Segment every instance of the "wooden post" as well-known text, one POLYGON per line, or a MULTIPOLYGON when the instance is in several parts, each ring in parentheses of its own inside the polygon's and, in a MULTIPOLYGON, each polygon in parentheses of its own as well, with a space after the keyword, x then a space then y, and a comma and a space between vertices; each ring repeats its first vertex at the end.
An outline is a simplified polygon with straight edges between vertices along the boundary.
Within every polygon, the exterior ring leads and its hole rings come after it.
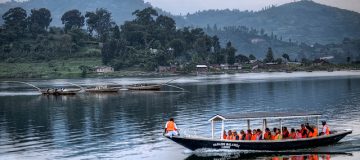
POLYGON ((221 139, 223 140, 224 126, 224 120, 222 120, 222 126, 221 139))
POLYGON ((267 119, 265 119, 265 128, 268 128, 267 123, 267 119))
POLYGON ((317 135, 318 133, 317 137, 319 134, 319 117, 317 115, 316 119, 317 123, 317 128, 318 132, 317 135))
POLYGON ((282 124, 282 119, 280 119, 280 125, 281 137, 283 135, 282 124))
POLYGON ((214 121, 212 119, 211 123, 212 129, 212 139, 214 139, 214 121))
POLYGON ((265 132, 266 124, 266 119, 263 119, 262 132, 262 138, 264 139, 265 132))
POLYGON ((247 120, 247 125, 249 131, 250 128, 250 120, 247 120))

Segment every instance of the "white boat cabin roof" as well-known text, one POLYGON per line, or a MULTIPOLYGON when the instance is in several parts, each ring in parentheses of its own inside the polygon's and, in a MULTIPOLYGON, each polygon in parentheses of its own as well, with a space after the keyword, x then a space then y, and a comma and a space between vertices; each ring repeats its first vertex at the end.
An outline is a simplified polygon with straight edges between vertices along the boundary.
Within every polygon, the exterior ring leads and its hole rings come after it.
POLYGON ((219 121, 238 120, 246 120, 273 119, 285 119, 302 118, 319 117, 322 115, 318 113, 312 113, 314 112, 309 113, 293 112, 289 113, 285 112, 275 112, 277 113, 271 112, 251 112, 249 113, 240 113, 222 114, 218 114, 209 119, 209 121, 219 121))

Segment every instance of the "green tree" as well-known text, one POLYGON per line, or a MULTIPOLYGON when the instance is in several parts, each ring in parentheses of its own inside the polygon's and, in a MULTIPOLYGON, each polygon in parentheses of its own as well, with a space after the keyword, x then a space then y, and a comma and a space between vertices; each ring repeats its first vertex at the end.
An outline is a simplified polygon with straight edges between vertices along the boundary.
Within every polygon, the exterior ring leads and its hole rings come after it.
POLYGON ((289 61, 290 61, 290 58, 288 54, 284 53, 282 56, 283 58, 289 61))
POLYGON ((241 63, 245 63, 249 62, 249 58, 247 56, 240 54, 236 56, 235 55, 236 62, 241 63))
POLYGON ((268 51, 266 55, 266 59, 265 57, 264 62, 269 63, 274 62, 273 52, 271 47, 270 48, 269 46, 268 51))
POLYGON ((160 28, 167 31, 168 32, 172 32, 176 30, 176 25, 175 21, 171 18, 167 16, 166 16, 161 15, 157 17, 156 21, 156 25, 160 28))
POLYGON ((154 16, 158 16, 158 14, 156 10, 151 7, 147 7, 149 8, 146 8, 142 10, 136 10, 135 12, 131 13, 136 16, 135 22, 137 22, 139 24, 146 25, 150 25, 155 23, 154 19, 153 18, 154 16))
POLYGON ((256 57, 252 54, 249 55, 249 60, 256 60, 256 57))
POLYGON ((234 64, 235 62, 235 57, 236 49, 232 46, 231 42, 228 42, 226 46, 227 62, 229 64, 234 64))
POLYGON ((40 33, 46 31, 50 24, 52 20, 50 11, 48 9, 44 8, 39 8, 41 9, 33 9, 31 10, 31 14, 29 17, 29 25, 30 31, 32 31, 34 33, 40 33))
POLYGON ((15 7, 17 8, 12 8, 5 12, 2 18, 4 21, 4 26, 7 31, 11 31, 17 36, 23 35, 27 26, 27 22, 26 21, 27 15, 26 10, 20 7, 15 7))
POLYGON ((112 17, 110 12, 105 9, 101 8, 100 9, 96 9, 96 11, 94 12, 88 12, 85 14, 87 26, 88 26, 88 32, 89 30, 90 34, 93 34, 94 30, 96 32, 100 41, 105 42, 108 37, 109 33, 113 27, 115 23, 112 21, 112 17))
POLYGON ((83 16, 79 10, 74 9, 74 10, 67 11, 67 12, 63 14, 61 18, 62 24, 66 25, 65 26, 64 28, 65 32, 66 32, 72 29, 73 28, 78 29, 84 26, 85 17, 83 16))
POLYGON ((175 55, 176 56, 180 56, 183 51, 184 53, 185 47, 185 42, 183 40, 179 39, 175 39, 171 41, 170 41, 168 45, 170 48, 174 49, 175 55))

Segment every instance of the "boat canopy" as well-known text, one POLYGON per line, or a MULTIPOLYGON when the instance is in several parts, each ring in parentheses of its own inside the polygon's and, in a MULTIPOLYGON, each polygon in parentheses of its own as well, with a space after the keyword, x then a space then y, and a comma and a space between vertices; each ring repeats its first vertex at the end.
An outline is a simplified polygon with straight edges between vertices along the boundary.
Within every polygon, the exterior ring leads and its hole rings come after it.
POLYGON ((222 121, 241 120, 248 120, 267 119, 283 119, 302 118, 319 117, 322 115, 318 113, 306 113, 292 112, 294 113, 278 112, 275 113, 271 112, 252 112, 250 113, 242 113, 222 114, 218 114, 209 119, 209 121, 222 121))

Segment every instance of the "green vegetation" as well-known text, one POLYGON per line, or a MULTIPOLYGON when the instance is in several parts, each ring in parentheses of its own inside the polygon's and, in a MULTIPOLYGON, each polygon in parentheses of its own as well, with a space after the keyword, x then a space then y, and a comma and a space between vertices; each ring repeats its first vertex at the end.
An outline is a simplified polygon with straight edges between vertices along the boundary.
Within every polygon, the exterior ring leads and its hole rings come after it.
POLYGON ((66 60, 54 60, 45 62, 33 63, 26 62, 24 63, 19 62, 13 63, 8 63, 0 62, 0 78, 61 78, 78 77, 82 76, 82 71, 79 66, 86 66, 93 67, 101 65, 101 60, 97 58, 82 58, 80 59, 76 58, 66 60))

